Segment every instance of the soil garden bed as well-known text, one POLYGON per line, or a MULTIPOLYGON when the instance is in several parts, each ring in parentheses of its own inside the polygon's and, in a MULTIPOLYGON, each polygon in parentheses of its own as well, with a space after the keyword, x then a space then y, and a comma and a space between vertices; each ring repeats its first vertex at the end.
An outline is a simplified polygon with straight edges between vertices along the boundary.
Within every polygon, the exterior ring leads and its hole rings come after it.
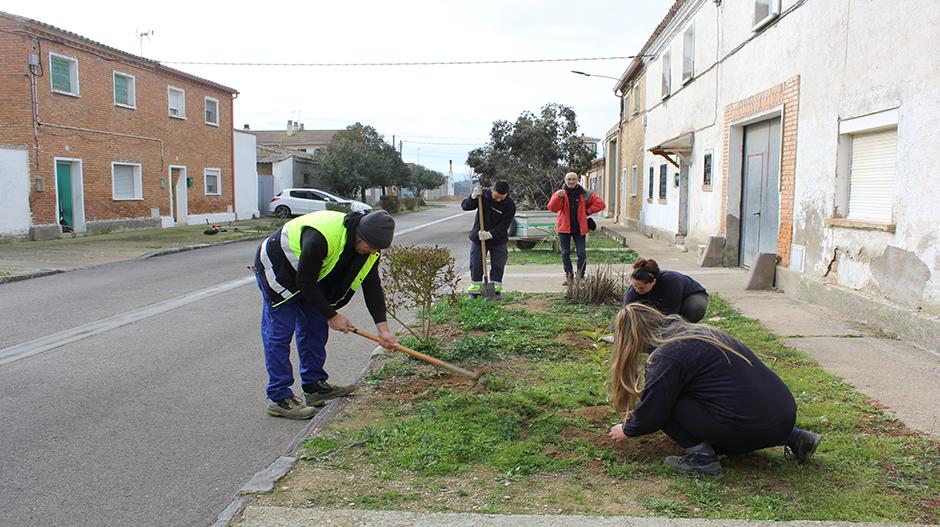
POLYGON ((722 300, 713 296, 707 320, 744 340, 788 383, 800 406, 798 425, 823 433, 823 442, 811 463, 803 466, 784 459, 781 447, 723 459, 726 474, 721 480, 673 474, 662 465, 662 457, 680 452, 677 446, 660 433, 615 444, 605 436, 610 425, 620 420, 605 399, 607 348, 598 338, 608 327, 617 307, 568 305, 556 296, 512 294, 500 302, 472 301, 436 306, 433 319, 437 343, 421 350, 486 374, 477 385, 395 353, 379 356, 364 386, 322 433, 308 439, 296 453, 301 459, 271 494, 257 498, 256 505, 501 513, 635 515, 786 520, 794 519, 936 523, 940 509, 940 446, 936 440, 912 433, 877 405, 778 340, 754 321, 741 316, 722 300))

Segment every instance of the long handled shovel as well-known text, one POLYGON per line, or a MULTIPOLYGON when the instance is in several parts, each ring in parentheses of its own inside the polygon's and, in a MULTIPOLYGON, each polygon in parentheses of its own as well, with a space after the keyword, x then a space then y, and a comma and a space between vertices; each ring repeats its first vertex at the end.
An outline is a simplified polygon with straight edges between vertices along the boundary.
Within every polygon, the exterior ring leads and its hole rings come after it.
MULTIPOLYGON (((498 298, 495 285, 489 281, 489 273, 487 263, 486 241, 481 239, 481 256, 484 278, 484 283, 482 284, 481 293, 484 297, 484 298, 493 300, 498 298)), ((483 202, 482 193, 478 198, 478 206, 480 230, 486 230, 484 223, 483 202)))
MULTIPOLYGON (((400 344, 394 346, 395 350, 408 354, 420 360, 445 369, 457 374, 464 376, 472 380, 474 386, 478 382, 483 373, 479 371, 470 371, 452 364, 419 352, 400 344)), ((371 340, 381 344, 379 337, 375 335, 354 327, 352 332, 371 340)))

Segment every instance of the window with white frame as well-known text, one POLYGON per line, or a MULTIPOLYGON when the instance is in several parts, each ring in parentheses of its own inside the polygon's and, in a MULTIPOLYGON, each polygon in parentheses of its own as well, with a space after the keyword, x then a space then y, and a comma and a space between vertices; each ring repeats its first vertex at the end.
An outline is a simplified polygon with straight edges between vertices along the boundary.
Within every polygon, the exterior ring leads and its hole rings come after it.
POLYGON ((640 95, 640 88, 639 83, 633 87, 634 93, 634 107, 633 114, 635 115, 639 113, 641 104, 640 95))
POLYGON ((214 126, 219 126, 219 100, 209 97, 205 97, 205 123, 214 126))
POLYGON ((169 116, 176 118, 185 119, 186 115, 185 106, 185 91, 181 89, 172 86, 168 86, 168 108, 169 116))
POLYGON ((755 0, 754 7, 753 29, 756 30, 762 28, 779 15, 780 11, 780 0, 755 0))
POLYGON ((694 75, 694 25, 690 25, 683 34, 683 59, 682 82, 685 83, 690 81, 694 75))
POLYGON ((114 200, 139 200, 143 199, 142 190, 142 179, 141 164, 137 163, 126 163, 114 162, 112 165, 112 191, 114 200))
POLYGON ((78 61, 74 58, 53 53, 49 53, 51 89, 54 92, 68 95, 79 96, 79 84, 78 61))
POLYGON ((663 99, 670 95, 671 85, 671 55, 670 51, 666 51, 662 56, 662 74, 661 95, 663 99))
POLYGON ((114 105, 133 109, 136 108, 136 82, 134 76, 116 71, 113 71, 113 85, 114 105))
POLYGON ((848 179, 848 208, 847 219, 884 223, 892 223, 897 154, 897 128, 851 134, 851 150, 848 179))
POLYGON ((638 166, 634 165, 632 168, 631 185, 631 196, 638 196, 638 166))
POLYGON ((205 179, 205 195, 221 195, 221 170, 216 168, 206 168, 204 173, 205 179))

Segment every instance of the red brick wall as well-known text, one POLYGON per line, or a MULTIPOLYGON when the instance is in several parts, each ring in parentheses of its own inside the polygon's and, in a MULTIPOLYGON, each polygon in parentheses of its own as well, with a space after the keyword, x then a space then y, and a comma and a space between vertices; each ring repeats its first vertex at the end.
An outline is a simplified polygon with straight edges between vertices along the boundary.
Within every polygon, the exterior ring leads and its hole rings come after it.
POLYGON ((778 85, 757 94, 726 106, 724 112, 724 121, 722 163, 722 191, 720 225, 720 231, 725 232, 728 201, 728 169, 730 128, 732 123, 782 105, 782 141, 781 148, 779 229, 777 239, 777 254, 784 266, 788 266, 792 234, 797 142, 797 129, 799 106, 800 77, 797 75, 778 85))
MULTIPOLYGON (((194 185, 188 190, 188 213, 195 214, 226 212, 235 203, 232 158, 232 94, 187 78, 156 70, 146 63, 137 63, 113 53, 55 35, 42 35, 37 48, 32 41, 2 32, 0 36, 0 57, 4 72, 17 71, 22 73, 0 76, 0 91, 6 120, 8 102, 27 110, 15 112, 13 131, 0 131, 0 141, 33 144, 29 100, 29 81, 25 76, 26 53, 40 53, 44 75, 38 78, 38 109, 41 125, 37 171, 35 149, 31 149, 32 176, 43 178, 46 192, 38 192, 33 184, 30 199, 34 225, 55 223, 55 192, 54 157, 82 159, 83 187, 86 221, 150 217, 152 208, 160 208, 160 215, 171 216, 168 165, 185 165, 194 185), (129 162, 142 164, 143 201, 115 201, 112 196, 111 162, 129 162), (78 59, 79 97, 51 92, 49 52, 78 59), (136 77, 136 110, 115 106, 113 102, 113 74, 115 70, 136 77), (186 120, 168 117, 168 84, 186 91, 186 120), (222 169, 221 196, 205 196, 203 171, 206 167, 222 169), (207 95, 219 101, 219 127, 205 124, 203 100, 207 95), (166 180, 165 188, 161 188, 161 178, 166 180)), ((0 16, 0 30, 17 25, 0 16)))

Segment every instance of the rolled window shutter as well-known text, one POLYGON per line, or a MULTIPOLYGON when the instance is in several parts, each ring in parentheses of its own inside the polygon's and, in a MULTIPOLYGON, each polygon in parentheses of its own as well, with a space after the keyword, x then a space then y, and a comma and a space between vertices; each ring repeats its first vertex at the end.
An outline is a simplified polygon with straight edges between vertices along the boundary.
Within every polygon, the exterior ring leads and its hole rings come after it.
POLYGON ((123 165, 116 165, 114 168, 114 197, 123 199, 136 198, 134 176, 134 167, 123 165))
POLYGON ((852 149, 849 188, 849 202, 848 219, 890 223, 893 219, 894 184, 896 176, 897 144, 897 129, 855 135, 852 139, 852 149))

